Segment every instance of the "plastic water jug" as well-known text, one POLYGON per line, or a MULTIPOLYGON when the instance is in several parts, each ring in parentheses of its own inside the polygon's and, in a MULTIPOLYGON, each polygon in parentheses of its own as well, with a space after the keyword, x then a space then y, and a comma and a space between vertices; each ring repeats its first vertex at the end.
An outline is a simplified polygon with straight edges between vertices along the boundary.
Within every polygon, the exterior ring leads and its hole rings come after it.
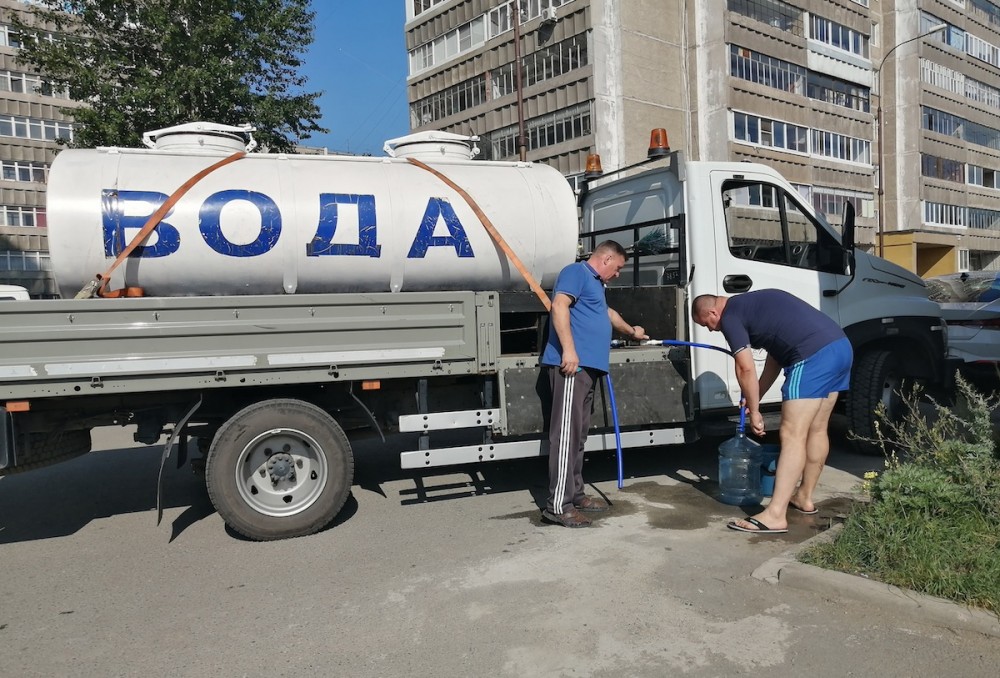
POLYGON ((773 444, 765 444, 760 446, 761 462, 761 478, 760 493, 762 497, 771 497, 773 494, 777 461, 780 451, 779 445, 773 444))
POLYGON ((761 445, 745 436, 745 409, 741 406, 740 419, 737 435, 723 442, 719 448, 719 501, 732 505, 753 505, 761 503, 761 445))

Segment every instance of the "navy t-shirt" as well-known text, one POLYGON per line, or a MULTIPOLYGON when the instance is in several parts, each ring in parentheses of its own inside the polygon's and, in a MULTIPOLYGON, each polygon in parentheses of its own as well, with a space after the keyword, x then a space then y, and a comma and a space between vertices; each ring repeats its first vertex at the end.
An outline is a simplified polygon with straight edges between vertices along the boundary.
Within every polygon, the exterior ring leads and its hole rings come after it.
MULTIPOLYGON (((560 293, 568 295, 573 299, 570 310, 570 326, 574 344, 581 366, 595 369, 607 373, 609 369, 609 356, 612 328, 609 316, 604 284, 594 269, 584 261, 566 266, 558 275, 553 291, 553 297, 560 293)), ((561 364, 562 347, 557 334, 550 322, 547 342, 540 361, 542 365, 557 366, 561 364)))
POLYGON ((762 289, 728 298, 721 316, 719 327, 734 353, 746 347, 763 348, 783 367, 788 367, 809 357, 829 344, 846 336, 838 324, 827 315, 800 299, 784 291, 775 289, 762 289))

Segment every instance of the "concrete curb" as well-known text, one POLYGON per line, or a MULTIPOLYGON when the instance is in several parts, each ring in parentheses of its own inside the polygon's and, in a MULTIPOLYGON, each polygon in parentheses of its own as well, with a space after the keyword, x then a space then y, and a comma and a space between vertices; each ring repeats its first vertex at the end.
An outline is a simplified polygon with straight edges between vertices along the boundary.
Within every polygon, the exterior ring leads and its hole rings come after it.
POLYGON ((808 565, 797 561, 796 554, 808 547, 833 540, 843 526, 838 525, 765 562, 751 573, 753 577, 774 584, 780 584, 830 597, 852 599, 884 608, 918 621, 951 629, 972 631, 1000 638, 1000 617, 987 611, 969 608, 955 602, 897 587, 858 576, 808 565))

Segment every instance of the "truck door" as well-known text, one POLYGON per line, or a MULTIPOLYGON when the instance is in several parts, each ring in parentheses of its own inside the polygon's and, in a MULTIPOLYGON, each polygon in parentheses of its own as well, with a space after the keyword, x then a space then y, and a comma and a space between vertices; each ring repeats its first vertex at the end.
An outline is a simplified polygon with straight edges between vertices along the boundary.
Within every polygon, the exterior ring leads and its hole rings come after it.
MULTIPOLYGON (((729 296, 752 290, 775 288, 791 292, 840 322, 837 292, 848 282, 850 262, 836 232, 822 216, 818 218, 796 190, 775 175, 755 172, 751 171, 711 170, 699 185, 711 187, 711 202, 699 206, 706 218, 710 209, 713 229, 691 228, 699 232, 698 241, 692 243, 695 271, 692 281, 692 296, 705 293, 729 296)), ((740 393, 731 358, 714 351, 695 351, 697 361, 695 365, 700 405, 704 410, 731 406, 739 402, 740 393)), ((726 345, 719 333, 712 336, 703 328, 693 325, 694 341, 726 345)), ((781 376, 763 398, 763 402, 780 401, 781 376)), ((766 352, 755 348, 754 357, 759 374, 766 360, 766 352)))

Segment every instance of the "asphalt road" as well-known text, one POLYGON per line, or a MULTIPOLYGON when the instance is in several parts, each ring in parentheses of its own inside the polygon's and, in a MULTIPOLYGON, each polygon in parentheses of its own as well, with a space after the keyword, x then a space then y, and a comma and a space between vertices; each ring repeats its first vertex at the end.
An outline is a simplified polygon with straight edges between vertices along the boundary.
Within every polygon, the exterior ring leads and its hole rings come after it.
POLYGON ((187 468, 166 471, 164 521, 156 526, 155 491, 159 450, 135 447, 125 431, 105 429, 95 438, 103 451, 32 473, 0 479, 0 676, 690 676, 997 676, 1000 646, 996 639, 902 620, 864 603, 834 600, 750 578, 755 567, 836 521, 851 504, 847 497, 865 470, 879 468, 878 460, 850 455, 839 442, 823 479, 820 516, 794 516, 789 535, 754 537, 724 529, 725 520, 743 512, 714 500, 717 440, 688 447, 626 452, 626 488, 617 490, 613 454, 596 455, 587 462, 584 476, 615 505, 593 528, 574 530, 539 524, 546 483, 544 460, 534 460, 414 473, 400 471, 395 455, 359 449, 354 493, 334 526, 310 537, 271 543, 252 543, 229 533, 209 502, 202 481, 187 468))

